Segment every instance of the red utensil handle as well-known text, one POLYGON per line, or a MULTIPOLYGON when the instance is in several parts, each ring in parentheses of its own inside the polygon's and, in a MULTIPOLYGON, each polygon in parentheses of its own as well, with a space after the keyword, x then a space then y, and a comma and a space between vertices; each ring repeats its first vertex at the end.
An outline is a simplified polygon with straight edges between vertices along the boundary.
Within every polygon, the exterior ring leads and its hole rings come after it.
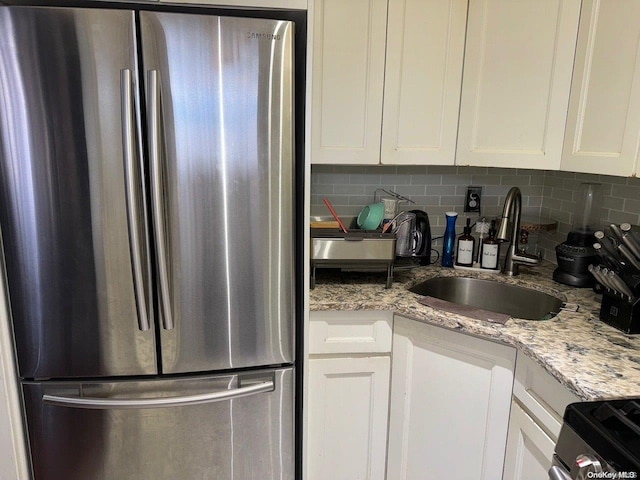
POLYGON ((325 197, 323 200, 332 215, 337 222, 344 233, 348 233, 347 229, 339 217, 329 200, 325 197))

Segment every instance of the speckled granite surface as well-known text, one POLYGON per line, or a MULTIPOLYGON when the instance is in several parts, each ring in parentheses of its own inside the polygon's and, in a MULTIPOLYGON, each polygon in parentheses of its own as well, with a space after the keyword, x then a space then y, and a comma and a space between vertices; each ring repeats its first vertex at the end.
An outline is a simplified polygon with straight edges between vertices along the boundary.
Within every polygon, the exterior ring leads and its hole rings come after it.
POLYGON ((421 321, 513 345, 534 360, 582 399, 589 400, 635 396, 640 398, 640 335, 627 335, 598 320, 601 298, 590 289, 577 289, 556 283, 551 278, 554 265, 547 263, 534 268, 521 267, 521 275, 516 277, 463 271, 435 266, 430 266, 395 272, 393 286, 388 290, 384 288, 384 275, 357 273, 339 273, 330 269, 318 271, 316 288, 310 291, 310 307, 312 311, 329 310, 388 310, 421 321), (532 321, 511 318, 503 325, 473 319, 433 309, 417 302, 420 296, 407 290, 410 286, 435 276, 466 276, 491 279, 524 286, 556 295, 580 306, 578 313, 562 312, 552 319, 544 321, 532 321))

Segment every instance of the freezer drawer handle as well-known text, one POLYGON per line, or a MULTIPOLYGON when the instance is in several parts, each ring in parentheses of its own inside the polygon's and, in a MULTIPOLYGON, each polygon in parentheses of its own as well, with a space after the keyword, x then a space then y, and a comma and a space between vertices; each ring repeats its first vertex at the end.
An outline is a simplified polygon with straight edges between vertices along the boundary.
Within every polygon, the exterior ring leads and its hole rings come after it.
POLYGON ((167 397, 148 399, 123 399, 93 398, 69 396, 43 395, 43 403, 51 405, 64 407, 105 410, 110 409, 138 409, 172 407, 194 405, 230 400, 262 393, 273 391, 275 387, 274 380, 264 381, 235 389, 175 397, 167 397))
POLYGON ((162 163, 162 136, 161 127, 162 123, 161 112, 161 102, 159 72, 151 69, 148 73, 148 96, 149 144, 153 214, 153 221, 156 243, 156 248, 159 284, 159 291, 163 329, 170 330, 174 328, 170 297, 167 247, 164 204, 164 181, 162 163))
POLYGON ((143 272, 143 264, 141 251, 142 241, 146 239, 146 231, 141 229, 138 214, 141 208, 138 199, 144 196, 138 193, 138 177, 136 173, 136 147, 135 122, 133 100, 133 92, 132 73, 130 69, 122 69, 120 77, 121 98, 122 134, 126 187, 127 210, 129 225, 129 234, 136 303, 138 311, 138 326, 141 331, 150 330, 150 324, 147 306, 146 282, 143 272))

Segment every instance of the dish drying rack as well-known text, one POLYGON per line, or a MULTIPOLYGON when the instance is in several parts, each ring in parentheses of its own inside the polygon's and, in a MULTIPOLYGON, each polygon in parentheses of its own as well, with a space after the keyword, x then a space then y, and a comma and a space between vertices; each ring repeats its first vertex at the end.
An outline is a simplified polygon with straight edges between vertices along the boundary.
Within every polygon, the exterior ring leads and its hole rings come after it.
POLYGON ((398 206, 403 203, 406 204, 414 204, 415 206, 416 202, 392 190, 379 188, 374 191, 374 203, 380 202, 383 194, 394 198, 399 200, 398 206))

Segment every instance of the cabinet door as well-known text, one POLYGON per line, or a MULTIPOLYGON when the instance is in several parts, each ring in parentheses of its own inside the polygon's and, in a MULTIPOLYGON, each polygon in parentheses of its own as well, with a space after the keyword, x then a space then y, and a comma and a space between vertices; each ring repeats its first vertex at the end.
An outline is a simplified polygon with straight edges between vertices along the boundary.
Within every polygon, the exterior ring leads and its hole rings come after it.
POLYGON ((355 164, 379 164, 386 34, 387 0, 316 0, 314 10, 312 89, 312 119, 311 162, 316 163, 355 164))
POLYGON ((551 461, 554 451, 555 441, 550 438, 516 402, 512 402, 504 471, 503 480, 538 480, 548 478, 547 473, 551 465, 551 461))
POLYGON ((397 164, 428 164, 453 165, 455 155, 468 0, 389 0, 381 159, 382 163, 397 164))
POLYGON ((563 415, 568 404, 582 401, 567 388, 549 374, 539 365, 522 353, 518 351, 513 396, 529 413, 542 428, 554 439, 558 437, 563 421, 563 415))
POLYGON ((386 356, 358 358, 313 358, 309 360, 308 429, 307 455, 309 468, 307 479, 312 480, 385 480, 385 469, 389 389, 390 358, 386 356))
POLYGON ((562 161, 562 169, 579 172, 629 176, 638 171, 636 166, 640 136, 640 5, 637 0, 584 0, 583 5, 562 161))
POLYGON ((567 111, 581 0, 470 0, 456 164, 545 169, 559 169, 567 111))
POLYGON ((513 348, 459 333, 397 317, 394 321, 393 361, 389 427, 388 480, 421 480, 425 478, 449 478, 494 480, 502 477, 504 456, 511 399, 515 353, 513 348))

